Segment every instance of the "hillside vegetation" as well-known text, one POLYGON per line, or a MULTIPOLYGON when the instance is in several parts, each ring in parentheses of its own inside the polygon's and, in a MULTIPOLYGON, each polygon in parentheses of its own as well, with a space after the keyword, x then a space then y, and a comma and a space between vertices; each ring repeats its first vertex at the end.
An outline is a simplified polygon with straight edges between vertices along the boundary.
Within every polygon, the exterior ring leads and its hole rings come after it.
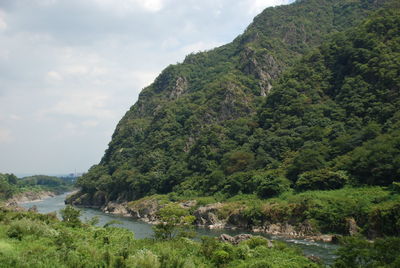
POLYGON ((56 193, 56 194, 65 192, 73 189, 73 184, 71 181, 52 176, 40 175, 36 175, 22 178, 22 179, 17 178, 14 174, 0 174, 0 201, 12 198, 15 195, 21 193, 34 191, 35 192, 46 191, 50 191, 56 193))
MULTIPOLYGON (((398 1, 321 1, 303 0, 291 5, 267 9, 257 17, 244 33, 229 44, 211 51, 188 56, 182 64, 172 65, 165 69, 153 84, 143 90, 138 101, 119 122, 109 146, 99 165, 95 165, 77 181, 82 190, 69 201, 74 204, 103 206, 112 201, 129 201, 153 194, 174 194, 188 199, 201 196, 217 196, 221 201, 242 194, 257 195, 261 200, 304 191, 329 191, 346 187, 350 193, 354 187, 381 186, 376 188, 391 193, 391 189, 397 189, 400 176, 400 31, 400 10, 398 1)), ((394 222, 390 230, 378 230, 382 234, 399 235, 399 204, 395 201, 386 206, 394 222)), ((327 218, 322 217, 319 227, 326 232, 335 232, 341 228, 328 225, 327 218)), ((341 225, 347 215, 339 213, 341 225)), ((383 204, 383 200, 375 200, 375 204, 383 204)), ((310 216, 307 208, 302 212, 310 216)), ((360 220, 366 222, 369 215, 360 220)), ((395 200, 398 193, 394 190, 395 200)))
POLYGON ((0 207, 0 267, 98 267, 171 268, 180 267, 184 268, 199 267, 269 267, 273 268, 296 267, 320 267, 301 255, 299 250, 287 246, 282 243, 276 242, 272 248, 267 246, 267 240, 254 238, 243 242, 236 246, 226 243, 220 242, 213 238, 205 238, 199 243, 186 238, 176 238, 172 240, 157 240, 149 239, 135 240, 132 231, 111 227, 96 227, 88 223, 83 223, 76 217, 80 214, 73 209, 67 208, 62 211, 63 221, 58 220, 54 213, 45 215, 29 212, 14 212, 0 207))

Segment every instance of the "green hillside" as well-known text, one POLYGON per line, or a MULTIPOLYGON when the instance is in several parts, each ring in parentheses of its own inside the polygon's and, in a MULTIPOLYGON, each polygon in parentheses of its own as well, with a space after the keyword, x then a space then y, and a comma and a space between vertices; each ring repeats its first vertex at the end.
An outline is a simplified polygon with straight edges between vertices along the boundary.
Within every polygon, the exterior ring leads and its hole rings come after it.
POLYGON ((400 178, 399 86, 400 46, 400 13, 397 1, 323 1, 303 0, 290 5, 267 9, 257 16, 245 32, 231 43, 213 50, 187 56, 183 63, 167 67, 153 83, 142 91, 139 98, 118 124, 103 159, 77 181, 82 190, 69 201, 78 205, 103 205, 112 200, 128 201, 154 194, 175 193, 182 196, 201 196, 218 195, 227 198, 240 194, 256 194, 261 198, 270 198, 288 191, 321 190, 339 189, 345 186, 377 185, 388 186, 400 178), (377 12, 380 7, 389 7, 377 12))
POLYGON ((0 202, 11 198, 17 194, 20 194, 26 192, 32 192, 50 191, 56 193, 61 193, 69 191, 73 189, 73 184, 70 182, 58 177, 42 175, 37 175, 26 177, 19 179, 13 174, 4 174, 0 173, 0 202))

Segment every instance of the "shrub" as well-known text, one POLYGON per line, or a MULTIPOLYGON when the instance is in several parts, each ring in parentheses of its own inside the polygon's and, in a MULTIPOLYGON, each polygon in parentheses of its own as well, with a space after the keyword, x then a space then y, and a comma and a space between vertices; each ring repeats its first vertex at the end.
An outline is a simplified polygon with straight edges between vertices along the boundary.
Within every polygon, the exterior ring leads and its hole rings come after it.
POLYGON ((82 224, 80 219, 79 218, 80 214, 81 216, 81 211, 69 205, 67 205, 64 209, 60 210, 62 221, 66 223, 69 226, 74 227, 78 227, 82 224))
POLYGON ((261 246, 268 247, 268 240, 266 238, 259 236, 255 236, 243 242, 243 244, 248 245, 249 248, 252 249, 257 248, 255 247, 261 246))
POLYGON ((229 253, 224 250, 218 250, 214 252, 212 258, 213 262, 218 265, 222 265, 228 263, 231 259, 231 257, 229 253))
POLYGON ((338 257, 334 265, 335 268, 360 267, 399 267, 400 263, 400 257, 398 252, 400 252, 400 238, 396 237, 387 237, 382 239, 378 239, 372 243, 362 238, 353 237, 342 238, 342 247, 338 251, 338 257))
POLYGON ((286 178, 275 171, 268 171, 263 173, 255 175, 253 178, 254 184, 257 185, 256 191, 257 195, 261 198, 269 198, 280 195, 282 193, 290 189, 290 182, 286 178))
POLYGON ((15 238, 21 240, 24 236, 29 235, 34 235, 50 237, 55 236, 57 235, 57 231, 49 227, 45 224, 43 222, 35 221, 28 219, 21 219, 19 220, 15 220, 11 223, 9 228, 7 232, 8 237, 13 238, 15 238))
POLYGON ((342 171, 332 171, 329 169, 320 169, 318 170, 310 171, 302 173, 296 183, 296 188, 301 191, 310 190, 330 190, 342 188, 345 184, 348 179, 347 175, 342 171))
POLYGON ((161 267, 160 262, 158 256, 153 253, 152 251, 145 249, 141 250, 140 250, 134 255, 129 257, 127 261, 126 260, 126 264, 128 267, 139 268, 157 268, 161 267))

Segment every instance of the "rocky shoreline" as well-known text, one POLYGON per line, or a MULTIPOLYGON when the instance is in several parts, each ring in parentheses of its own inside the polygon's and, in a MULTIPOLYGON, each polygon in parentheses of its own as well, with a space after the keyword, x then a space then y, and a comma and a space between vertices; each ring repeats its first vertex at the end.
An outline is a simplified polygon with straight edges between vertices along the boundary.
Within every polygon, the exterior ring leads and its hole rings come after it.
MULTIPOLYGON (((250 223, 243 215, 240 210, 221 219, 220 211, 223 207, 224 203, 215 203, 202 206, 198 205, 196 199, 177 203, 180 207, 191 210, 191 214, 195 217, 195 226, 210 229, 219 229, 242 230, 254 233, 260 233, 298 239, 304 239, 310 241, 318 241, 330 243, 331 242, 335 243, 338 239, 338 235, 330 234, 322 234, 314 229, 310 223, 306 222, 296 225, 290 224, 289 222, 275 223, 265 223, 261 226, 257 226, 250 223)), ((165 202, 161 202, 157 199, 147 198, 131 202, 109 202, 104 205, 100 205, 100 202, 94 205, 93 202, 82 202, 82 199, 68 198, 66 202, 79 207, 87 207, 101 209, 104 213, 117 215, 131 218, 151 224, 157 224, 159 221, 157 214, 160 209, 165 206, 165 202), (77 199, 81 202, 76 202, 77 199)))
POLYGON ((10 198, 5 202, 6 206, 18 206, 19 204, 37 201, 56 196, 57 194, 53 192, 49 191, 42 191, 38 192, 34 191, 29 191, 25 192, 19 193, 10 198))

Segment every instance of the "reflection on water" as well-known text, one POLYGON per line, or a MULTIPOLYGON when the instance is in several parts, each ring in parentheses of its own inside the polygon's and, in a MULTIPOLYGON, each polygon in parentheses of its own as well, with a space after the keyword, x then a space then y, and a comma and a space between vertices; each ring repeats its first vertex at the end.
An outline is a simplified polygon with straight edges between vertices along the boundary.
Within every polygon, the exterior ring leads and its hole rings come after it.
MULTIPOLYGON (((86 208, 81 208, 82 212, 81 219, 85 221, 96 216, 100 219, 98 225, 102 226, 108 222, 116 220, 121 223, 116 226, 123 228, 125 228, 134 232, 135 238, 139 239, 144 238, 149 238, 153 236, 153 232, 150 224, 129 218, 108 214, 106 214, 99 210, 86 208)), ((335 258, 334 252, 339 246, 328 243, 315 242, 297 239, 291 239, 282 237, 267 235, 262 233, 258 234, 267 237, 270 239, 283 241, 293 245, 296 245, 302 249, 305 255, 314 255, 319 257, 328 264, 332 263, 335 258)), ((44 200, 21 204, 22 207, 28 208, 36 205, 40 213, 45 213, 56 212, 65 207, 64 201, 68 193, 67 193, 50 198, 44 200)), ((246 232, 242 230, 211 230, 204 228, 197 228, 196 231, 199 236, 218 236, 224 233, 231 235, 241 234, 246 232)))

